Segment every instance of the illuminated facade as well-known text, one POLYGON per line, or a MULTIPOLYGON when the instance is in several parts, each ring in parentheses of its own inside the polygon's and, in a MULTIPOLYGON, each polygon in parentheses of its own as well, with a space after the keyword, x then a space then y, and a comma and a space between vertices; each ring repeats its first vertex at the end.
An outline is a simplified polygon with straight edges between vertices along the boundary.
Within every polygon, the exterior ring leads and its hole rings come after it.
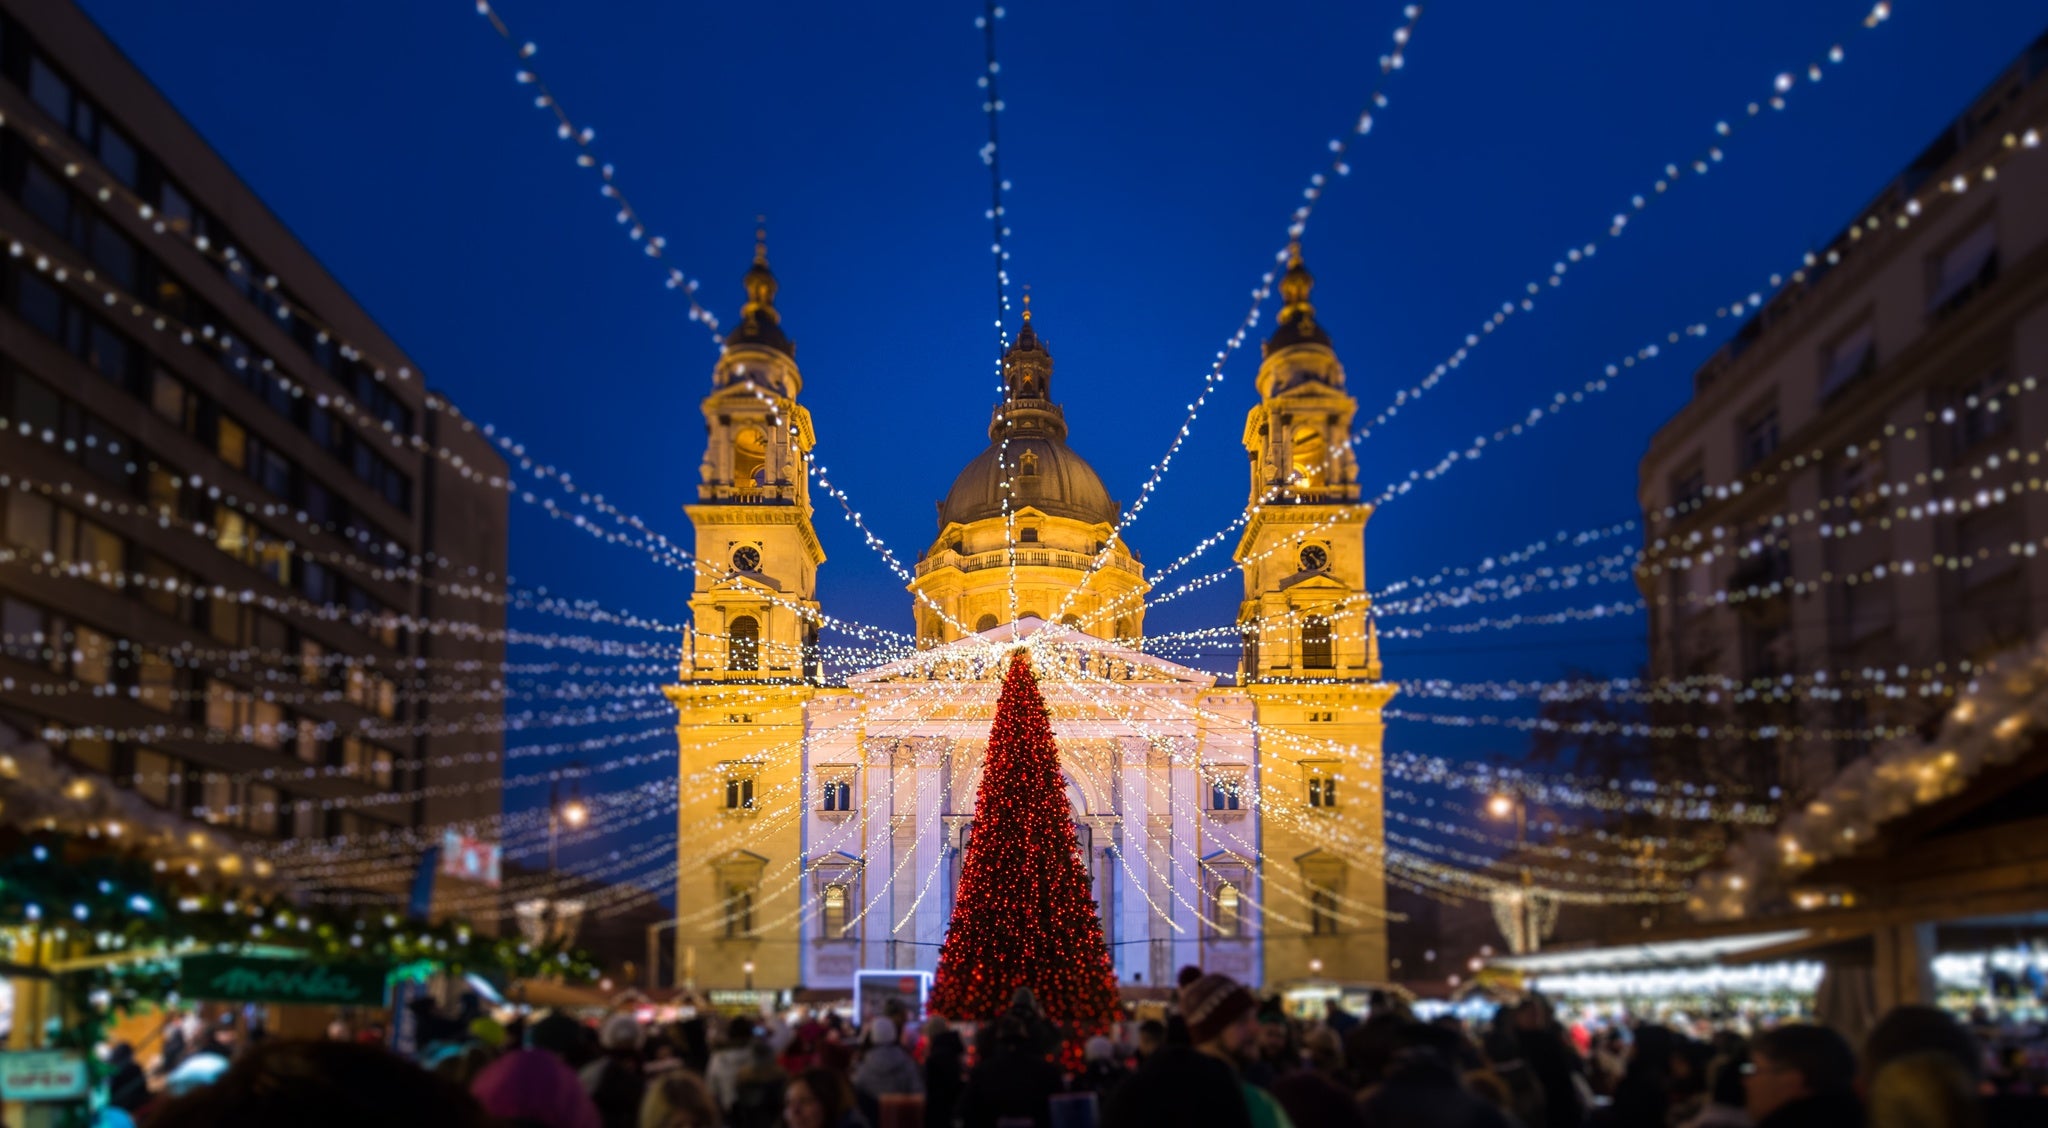
POLYGON ((1382 708, 1388 698, 1366 609, 1362 506, 1347 440, 1355 403, 1308 298, 1312 280, 1296 253, 1282 285, 1288 303, 1267 349, 1245 437, 1252 467, 1249 519, 1236 554, 1247 585, 1239 621, 1247 644, 1237 687, 1143 652, 1144 566, 1115 535, 1121 512, 1090 465, 1066 443, 1067 423, 1052 394, 1053 359, 1029 313, 1003 364, 1005 395, 989 424, 990 446, 961 472, 940 506, 938 534, 910 581, 917 648, 905 657, 825 685, 817 643, 819 546, 807 490, 812 424, 797 400, 802 380, 773 303, 776 285, 762 250, 747 277, 748 302, 703 403, 708 438, 692 517, 699 563, 681 678, 667 690, 679 713, 678 959, 682 978, 710 987, 844 987, 860 968, 933 968, 951 910, 1006 648, 1032 645, 1067 772, 1069 795, 1120 979, 1164 984, 1185 963, 1273 987, 1311 978, 1372 982, 1387 974, 1379 776, 1382 708))

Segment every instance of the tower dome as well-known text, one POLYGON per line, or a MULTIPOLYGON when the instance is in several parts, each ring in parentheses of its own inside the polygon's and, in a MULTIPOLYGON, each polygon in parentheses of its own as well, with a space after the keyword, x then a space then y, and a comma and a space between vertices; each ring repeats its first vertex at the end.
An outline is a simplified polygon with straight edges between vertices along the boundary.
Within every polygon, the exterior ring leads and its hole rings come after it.
POLYGON ((1067 429, 1061 408, 1050 400, 1049 388, 1053 360, 1034 328, 1027 294, 1021 331, 1003 360, 1005 399, 994 411, 989 430, 991 445, 964 468, 939 506, 939 527, 1001 517, 1005 514, 1006 481, 1010 512, 1029 506, 1048 514, 1092 524, 1115 524, 1121 511, 1088 461, 1065 444, 1067 429))

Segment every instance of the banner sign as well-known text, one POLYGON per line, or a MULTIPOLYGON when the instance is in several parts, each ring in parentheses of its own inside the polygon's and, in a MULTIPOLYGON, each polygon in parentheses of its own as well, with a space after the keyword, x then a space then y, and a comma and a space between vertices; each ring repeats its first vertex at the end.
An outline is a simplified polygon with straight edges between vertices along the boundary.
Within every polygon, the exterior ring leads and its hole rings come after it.
POLYGON ((82 1052, 71 1050, 27 1050, 0 1053, 0 1100, 19 1102, 48 1102, 77 1100, 86 1094, 88 1083, 87 1064, 82 1052))
POLYGON ((216 1001, 298 1003, 381 1007, 385 1001, 386 968, 365 964, 326 964, 206 953, 182 958, 177 991, 184 997, 216 1001))
POLYGON ((502 849, 500 845, 464 835, 453 829, 445 830, 440 850, 440 871, 442 875, 479 883, 493 889, 501 887, 502 849))

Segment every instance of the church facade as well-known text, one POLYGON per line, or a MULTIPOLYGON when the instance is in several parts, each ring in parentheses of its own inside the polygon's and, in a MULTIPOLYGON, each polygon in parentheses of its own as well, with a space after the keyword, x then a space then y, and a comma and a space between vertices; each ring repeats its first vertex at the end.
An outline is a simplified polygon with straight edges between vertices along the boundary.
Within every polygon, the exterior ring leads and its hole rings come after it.
POLYGON ((774 302, 778 285, 761 246, 746 277, 747 300, 702 403, 707 438, 691 505, 697 567, 679 679, 665 691, 679 713, 677 947, 681 979, 706 987, 845 987, 864 969, 934 969, 974 819, 976 787, 1007 652, 1029 646, 1053 717, 1080 843, 1120 980, 1166 984, 1187 963, 1273 989, 1301 981, 1370 982, 1385 979, 1387 955, 1380 778, 1383 709, 1393 690, 1382 678, 1364 580, 1366 517, 1347 440, 1355 408, 1342 367, 1309 302, 1313 280, 1295 249, 1281 284, 1285 304, 1265 352, 1244 436, 1250 470, 1247 519, 1235 554, 1245 580, 1239 618, 1243 652, 1235 685, 1144 652, 1145 567, 1116 534, 1121 511, 1091 466, 1067 444, 1068 424, 1052 393, 1053 358, 1029 311, 1003 362, 1004 398, 991 414, 988 448, 960 473, 939 508, 938 531, 909 582, 915 646, 906 656, 826 684, 816 580, 825 557, 813 524, 809 460, 816 433, 801 402, 802 378, 774 302))

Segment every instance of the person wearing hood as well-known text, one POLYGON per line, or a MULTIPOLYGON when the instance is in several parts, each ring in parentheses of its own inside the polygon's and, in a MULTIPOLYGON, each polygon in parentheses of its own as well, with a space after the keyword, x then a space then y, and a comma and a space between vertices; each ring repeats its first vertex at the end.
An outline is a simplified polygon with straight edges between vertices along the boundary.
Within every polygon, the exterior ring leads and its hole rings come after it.
POLYGON ((877 1017, 868 1024, 869 1044, 852 1073, 852 1084, 864 1103, 871 1102, 878 1106, 883 1096, 893 1094, 915 1094, 924 1092, 924 1083, 913 1057, 899 1044, 897 1024, 888 1017, 877 1017))
POLYGON ((471 1084, 471 1092, 492 1117, 538 1128, 604 1128, 599 1112, 585 1092, 575 1071, 550 1051, 529 1049, 510 1052, 484 1069, 471 1084))

